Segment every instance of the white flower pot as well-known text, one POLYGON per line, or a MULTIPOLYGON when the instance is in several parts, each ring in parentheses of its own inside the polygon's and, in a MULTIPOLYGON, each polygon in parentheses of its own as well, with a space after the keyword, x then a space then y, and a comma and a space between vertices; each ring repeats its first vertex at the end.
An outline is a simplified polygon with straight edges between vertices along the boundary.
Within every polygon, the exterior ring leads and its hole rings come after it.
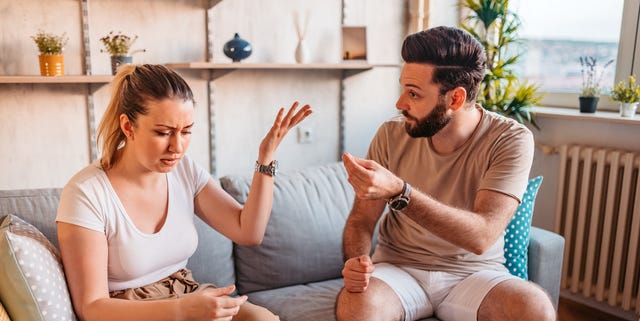
POLYGON ((635 102, 636 103, 620 103, 620 116, 623 117, 634 117, 635 114, 639 103, 635 102))

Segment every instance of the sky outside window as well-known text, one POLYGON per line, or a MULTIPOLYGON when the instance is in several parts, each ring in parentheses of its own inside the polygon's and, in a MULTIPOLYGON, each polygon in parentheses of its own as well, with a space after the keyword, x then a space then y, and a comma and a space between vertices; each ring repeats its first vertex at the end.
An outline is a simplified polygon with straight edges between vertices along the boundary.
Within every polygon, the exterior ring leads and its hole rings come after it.
MULTIPOLYGON (((516 72, 530 81, 540 85, 542 91, 557 92, 579 92, 582 81, 579 56, 594 56, 601 68, 609 59, 616 59, 622 18, 623 0, 511 0, 509 4, 510 9, 518 15, 522 22, 520 37, 524 39, 525 51, 516 72)), ((615 72, 615 61, 605 71, 601 84, 607 91, 613 85, 615 72)))

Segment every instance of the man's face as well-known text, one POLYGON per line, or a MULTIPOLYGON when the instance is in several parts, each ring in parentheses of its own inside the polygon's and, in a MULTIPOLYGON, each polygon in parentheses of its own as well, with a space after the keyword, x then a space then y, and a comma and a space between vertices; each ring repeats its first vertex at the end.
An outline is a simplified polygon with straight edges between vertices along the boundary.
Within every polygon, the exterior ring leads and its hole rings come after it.
POLYGON ((432 82, 432 78, 434 67, 428 64, 408 63, 403 66, 400 78, 400 83, 402 87, 402 92, 395 106, 401 111, 405 118, 405 127, 408 134, 412 137, 432 137, 448 124, 452 117, 447 114, 447 109, 445 97, 439 93, 439 86, 432 82))

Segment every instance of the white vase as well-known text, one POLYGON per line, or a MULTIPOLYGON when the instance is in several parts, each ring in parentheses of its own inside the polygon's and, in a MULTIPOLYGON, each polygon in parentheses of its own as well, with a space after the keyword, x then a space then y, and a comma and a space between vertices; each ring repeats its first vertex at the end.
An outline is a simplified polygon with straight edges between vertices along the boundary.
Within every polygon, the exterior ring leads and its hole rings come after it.
POLYGON ((309 52, 307 44, 305 40, 304 39, 300 39, 298 43, 296 48, 295 55, 296 62, 301 63, 308 63, 309 61, 309 52))
POLYGON ((620 103, 620 116, 623 117, 634 117, 635 114, 639 103, 635 102, 636 103, 620 103))

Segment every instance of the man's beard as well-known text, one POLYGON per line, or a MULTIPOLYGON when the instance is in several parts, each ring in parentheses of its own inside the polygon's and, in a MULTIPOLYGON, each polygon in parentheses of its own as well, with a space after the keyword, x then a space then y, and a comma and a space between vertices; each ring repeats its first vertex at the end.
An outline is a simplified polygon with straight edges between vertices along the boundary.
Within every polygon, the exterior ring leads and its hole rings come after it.
POLYGON ((421 119, 417 119, 409 115, 406 111, 402 111, 402 114, 407 118, 415 121, 415 125, 413 127, 409 122, 405 122, 405 130, 412 138, 427 137, 432 137, 448 124, 452 117, 446 115, 446 107, 444 97, 441 97, 433 110, 428 115, 421 119))

